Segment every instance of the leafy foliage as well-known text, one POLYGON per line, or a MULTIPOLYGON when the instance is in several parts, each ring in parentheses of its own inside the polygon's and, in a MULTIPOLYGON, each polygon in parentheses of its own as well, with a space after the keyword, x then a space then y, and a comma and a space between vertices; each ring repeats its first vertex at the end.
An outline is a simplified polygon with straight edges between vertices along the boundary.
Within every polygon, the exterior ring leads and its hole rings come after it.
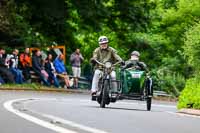
POLYGON ((178 108, 191 108, 200 109, 200 84, 199 80, 200 76, 199 77, 200 69, 200 65, 199 67, 200 59, 200 35, 200 23, 198 23, 193 26, 192 25, 186 33, 186 37, 184 41, 184 52, 188 62, 194 69, 195 70, 192 74, 195 78, 188 80, 186 86, 181 94, 179 99, 178 108))
MULTIPOLYGON (((109 39, 109 45, 118 50, 119 54, 124 60, 128 60, 130 54, 133 50, 137 50, 141 52, 141 60, 145 62, 149 67, 155 79, 156 89, 160 90, 164 90, 177 96, 181 92, 185 85, 186 80, 194 76, 199 74, 199 48, 200 14, 200 7, 199 0, 136 0, 132 1, 128 0, 107 0, 103 1, 97 0, 50 0, 52 1, 44 0, 9 0, 0 9, 0 35, 10 41, 1 40, 7 45, 24 46, 33 46, 40 47, 50 45, 58 45, 62 44, 66 45, 67 51, 67 58, 76 48, 80 48, 85 60, 83 67, 84 71, 88 72, 89 61, 93 51, 98 45, 97 39, 101 35, 106 35, 109 39)), ((70 67, 69 61, 68 66, 70 67)))
POLYGON ((187 81, 185 89, 181 92, 181 94, 179 98, 178 107, 179 109, 184 108, 191 108, 200 109, 200 83, 199 79, 191 79, 187 81))
POLYGON ((186 56, 188 59, 188 63, 192 65, 195 68, 196 72, 196 76, 199 76, 200 68, 199 64, 200 64, 200 36, 199 37, 200 33, 200 23, 197 23, 197 24, 191 27, 186 33, 186 38, 184 42, 185 43, 184 48, 184 52, 186 56))

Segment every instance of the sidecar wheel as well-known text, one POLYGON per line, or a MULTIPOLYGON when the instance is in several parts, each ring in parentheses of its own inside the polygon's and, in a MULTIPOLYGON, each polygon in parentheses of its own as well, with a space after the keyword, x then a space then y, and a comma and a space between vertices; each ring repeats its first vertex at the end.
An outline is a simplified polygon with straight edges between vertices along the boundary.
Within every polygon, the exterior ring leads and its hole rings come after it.
POLYGON ((150 97, 148 97, 146 101, 147 107, 147 111, 150 111, 151 109, 152 98, 150 97))

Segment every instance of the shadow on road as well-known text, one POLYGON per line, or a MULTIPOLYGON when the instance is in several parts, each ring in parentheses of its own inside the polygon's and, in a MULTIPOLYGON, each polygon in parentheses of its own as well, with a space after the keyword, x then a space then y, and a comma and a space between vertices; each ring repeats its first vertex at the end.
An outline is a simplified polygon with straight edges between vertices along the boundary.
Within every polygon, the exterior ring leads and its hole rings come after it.
POLYGON ((112 109, 121 110, 125 110, 138 111, 146 111, 148 110, 140 109, 134 109, 126 108, 114 107, 105 107, 108 109, 112 109))
MULTIPOLYGON (((118 110, 131 111, 137 111, 150 112, 161 112, 163 111, 158 111, 154 110, 148 111, 145 109, 137 109, 129 108, 115 107, 107 107, 102 109, 105 109, 118 110)), ((101 109, 99 106, 86 106, 92 108, 97 108, 101 109)))

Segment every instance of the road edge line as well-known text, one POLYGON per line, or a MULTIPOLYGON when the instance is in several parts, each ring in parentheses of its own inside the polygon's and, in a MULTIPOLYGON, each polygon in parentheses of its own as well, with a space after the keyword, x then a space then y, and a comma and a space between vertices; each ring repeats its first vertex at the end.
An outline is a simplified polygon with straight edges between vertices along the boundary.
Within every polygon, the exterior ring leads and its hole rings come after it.
POLYGON ((52 130, 60 133, 77 133, 77 132, 70 130, 67 129, 56 125, 52 124, 48 122, 32 116, 21 112, 13 108, 12 104, 15 102, 23 100, 27 100, 25 99, 14 99, 16 100, 12 100, 4 102, 4 108, 10 112, 22 118, 24 118, 24 119, 36 124, 41 126, 52 130))
POLYGON ((41 114, 42 116, 53 120, 56 121, 60 122, 69 126, 77 128, 83 130, 87 132, 96 133, 109 133, 105 131, 104 131, 94 128, 93 128, 79 124, 72 121, 67 120, 54 116, 46 114, 41 114))

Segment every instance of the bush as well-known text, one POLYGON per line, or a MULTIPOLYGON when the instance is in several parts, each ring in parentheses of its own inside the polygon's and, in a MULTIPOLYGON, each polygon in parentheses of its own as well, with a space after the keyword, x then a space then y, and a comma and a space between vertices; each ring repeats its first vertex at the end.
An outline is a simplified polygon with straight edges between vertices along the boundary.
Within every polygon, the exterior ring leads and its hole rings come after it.
POLYGON ((199 79, 196 78, 195 80, 194 78, 189 80, 188 80, 184 89, 181 93, 180 98, 179 96, 178 109, 185 108, 189 108, 200 109, 200 83, 199 79))
MULTIPOLYGON (((186 33, 186 38, 184 42, 184 52, 186 56, 188 59, 188 64, 192 65, 195 69, 197 73, 199 72, 200 72, 200 65, 199 67, 200 61, 200 35, 199 37, 200 33, 200 22, 198 23, 189 29, 186 33)), ((197 74, 195 74, 197 75, 199 74, 197 74)))
POLYGON ((180 93, 184 87, 185 85, 185 79, 182 75, 178 74, 169 74, 171 73, 167 74, 163 76, 160 77, 160 81, 161 80, 159 84, 161 89, 162 90, 175 97, 177 97, 181 94, 180 93))

